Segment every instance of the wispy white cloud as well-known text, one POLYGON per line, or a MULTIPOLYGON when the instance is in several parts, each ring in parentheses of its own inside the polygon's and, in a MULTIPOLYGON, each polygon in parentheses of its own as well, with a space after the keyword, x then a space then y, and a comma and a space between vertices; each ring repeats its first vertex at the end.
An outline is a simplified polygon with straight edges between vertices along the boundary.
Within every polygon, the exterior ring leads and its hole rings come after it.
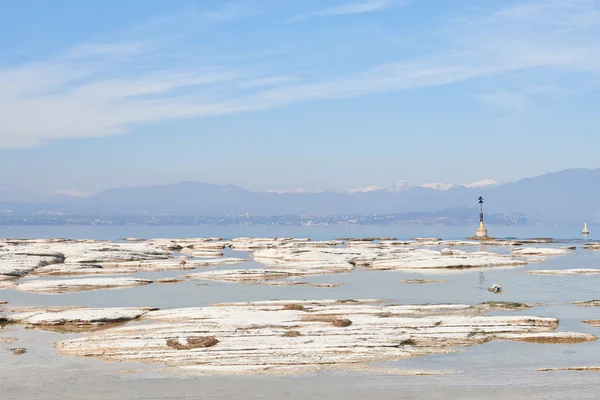
POLYGON ((204 13, 202 16, 205 19, 216 22, 224 22, 231 21, 243 15, 244 8, 239 4, 234 3, 230 3, 225 5, 218 9, 204 13))
POLYGON ((115 43, 88 43, 75 47, 68 51, 67 55, 76 58, 99 57, 107 57, 111 56, 118 57, 136 55, 148 50, 149 50, 147 43, 136 41, 131 42, 115 43))
POLYGON ((365 1, 342 4, 321 10, 301 15, 294 19, 303 19, 312 17, 325 16, 346 15, 359 14, 378 11, 391 7, 391 6, 408 3, 404 0, 363 0, 365 1))
POLYGON ((479 98, 484 102, 496 107, 522 112, 530 110, 533 106, 533 104, 529 97, 520 92, 512 92, 501 89, 492 92, 480 95, 479 98))
POLYGON ((290 76, 275 76, 273 77, 266 77, 248 80, 249 81, 240 82, 239 87, 243 89, 248 89, 260 87, 264 87, 277 85, 283 83, 292 81, 294 78, 290 76))
POLYGON ((475 80, 482 82, 489 79, 491 89, 482 90, 481 100, 495 106, 524 110, 531 106, 537 97, 552 95, 545 89, 562 87, 568 83, 536 82, 537 72, 544 71, 558 80, 578 76, 590 82, 597 81, 600 74, 600 15, 593 8, 592 0, 529 1, 526 8, 510 8, 483 15, 474 15, 439 32, 439 44, 423 54, 389 63, 376 65, 327 77, 327 65, 314 65, 310 77, 288 66, 279 72, 273 67, 268 68, 269 73, 260 73, 261 62, 256 62, 256 68, 206 65, 171 68, 161 63, 141 69, 115 69, 112 62, 115 55, 123 54, 134 60, 143 57, 142 64, 153 56, 159 58, 163 55, 145 41, 80 45, 62 54, 43 61, 0 69, 0 148, 34 146, 61 138, 99 137, 125 133, 135 125, 182 118, 197 118, 268 109, 301 102, 354 97, 374 93, 444 85, 475 80), (503 79, 512 73, 520 74, 529 70, 531 78, 524 87, 503 87, 503 79), (320 69, 324 72, 319 76, 313 72, 320 69))

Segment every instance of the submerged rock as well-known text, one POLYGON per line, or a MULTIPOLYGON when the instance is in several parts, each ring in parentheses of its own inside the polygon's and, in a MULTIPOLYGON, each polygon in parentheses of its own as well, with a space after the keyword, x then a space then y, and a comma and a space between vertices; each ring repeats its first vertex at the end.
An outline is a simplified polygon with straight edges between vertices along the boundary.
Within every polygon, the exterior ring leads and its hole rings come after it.
POLYGON ((286 271, 258 269, 241 269, 239 270, 219 270, 202 272, 195 274, 186 275, 185 278, 192 279, 206 280, 228 282, 255 283, 260 283, 264 281, 283 279, 295 276, 302 276, 302 273, 293 273, 286 271))
POLYGON ((12 355, 21 355, 26 353, 27 352, 26 348, 13 348, 9 350, 14 354, 12 355))
POLYGON ((591 325, 595 327, 600 327, 600 320, 585 320, 581 322, 591 325))
POLYGON ((182 282, 182 279, 177 278, 173 277, 166 277, 168 278, 164 278, 158 279, 157 278, 156 283, 163 284, 173 284, 182 282))
POLYGON ((526 309, 531 308, 531 305, 523 303, 514 302, 496 301, 487 301, 480 304, 476 306, 484 310, 513 310, 517 311, 526 309))
POLYGON ((554 332, 550 333, 546 332, 540 332, 538 333, 514 334, 500 334, 495 337, 498 339, 502 339, 516 341, 545 344, 570 344, 596 341, 598 337, 591 335, 582 333, 562 332, 554 332))
POLYGON ((600 269, 566 269, 564 270, 531 270, 525 271, 526 274, 539 275, 554 275, 558 276, 563 275, 591 275, 600 274, 600 269))
POLYGON ((600 300, 591 300, 587 301, 583 301, 570 303, 572 304, 580 306, 589 307, 600 307, 600 300))
POLYGON ((423 279, 411 279, 409 280, 403 280, 399 281, 400 283, 411 284, 420 284, 439 283, 445 283, 450 281, 443 280, 423 279))
POLYGON ((574 367, 552 368, 545 368, 537 369, 538 372, 545 372, 566 371, 583 371, 600 372, 600 366, 583 366, 581 367, 574 367))

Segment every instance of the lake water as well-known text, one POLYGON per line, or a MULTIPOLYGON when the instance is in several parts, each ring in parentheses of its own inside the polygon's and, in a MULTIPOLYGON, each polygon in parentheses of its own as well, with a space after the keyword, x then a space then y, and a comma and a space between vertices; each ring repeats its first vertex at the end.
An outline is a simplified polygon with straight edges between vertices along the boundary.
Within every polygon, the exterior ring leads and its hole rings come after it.
MULTIPOLYGON (((117 240, 127 237, 149 238, 168 237, 178 238, 193 237, 220 237, 228 239, 236 237, 309 237, 315 240, 324 240, 342 237, 395 237, 399 239, 410 239, 414 237, 440 237, 444 239, 462 239, 474 235, 477 227, 462 225, 453 226, 443 225, 339 225, 317 226, 253 225, 220 225, 170 226, 132 225, 112 226, 107 225, 97 226, 79 225, 49 226, 10 225, 12 226, 0 226, 0 237, 21 238, 52 238, 61 237, 75 239, 79 238, 117 240)), ((546 237, 582 240, 581 230, 583 226, 566 225, 562 226, 548 225, 488 225, 489 235, 498 238, 512 237, 521 238, 546 237)), ((597 231, 593 225, 587 225, 591 232, 589 239, 600 239, 600 226, 597 231)))
MULTIPOLYGON (((322 372, 300 377, 201 378, 167 374, 157 366, 117 365, 100 361, 57 357, 50 345, 62 335, 10 327, 10 333, 20 338, 19 346, 27 347, 30 352, 20 357, 0 353, 0 373, 6 376, 0 382, 0 393, 7 393, 10 398, 54 398, 59 394, 65 398, 226 398, 391 398, 407 398, 471 399, 501 396, 505 398, 591 399, 598 398, 595 386, 598 375, 592 372, 538 373, 536 368, 600 365, 600 341, 573 345, 549 345, 507 342, 493 342, 463 349, 455 354, 431 356, 392 363, 394 367, 452 371, 456 375, 428 377, 402 377, 353 373, 322 372), (140 392, 131 390, 140 382, 147 387, 140 392), (136 373, 124 375, 118 372, 131 368, 136 373), (103 391, 96 383, 107 385, 103 391), (60 391, 68 388, 70 395, 60 391)), ((311 277, 302 280, 318 283, 341 283, 339 288, 280 287, 195 281, 188 281, 173 285, 151 285, 127 289, 87 292, 52 296, 0 290, 0 300, 7 300, 13 305, 78 305, 94 307, 145 306, 164 308, 204 306, 220 302, 286 299, 327 299, 378 298, 394 303, 414 304, 429 303, 452 303, 475 304, 490 300, 545 303, 518 314, 560 318, 559 330, 599 334, 600 329, 581 323, 585 319, 600 319, 600 308, 574 306, 568 303, 599 298, 600 275, 580 276, 541 276, 524 274, 530 269, 599 268, 600 253, 582 249, 581 227, 489 226, 490 234, 496 237, 554 237, 579 246, 571 255, 550 257, 547 262, 530 264, 525 267, 421 272, 356 270, 349 273, 311 277), (444 279, 446 283, 419 285, 402 284, 400 279, 444 279), (503 287, 503 294, 495 295, 486 289, 494 283, 503 287), (205 282, 209 286, 195 286, 205 282)), ((342 237, 441 237, 445 239, 461 239, 473 234, 473 227, 423 226, 323 226, 301 227, 269 226, 196 226, 174 227, 122 226, 0 227, 0 237, 42 238, 55 237, 103 239, 117 240, 126 237, 217 237, 230 238, 244 236, 282 237, 309 237, 320 240, 342 237)), ((136 274, 151 279, 189 274, 190 270, 136 274)), ((260 264, 248 263, 213 268, 257 268, 260 264)), ((509 248, 480 246, 483 251, 508 252, 509 248)), ((250 259, 249 254, 227 250, 227 255, 250 259)), ((480 247, 462 249, 477 252, 480 247)), ((561 243, 545 246, 565 246, 561 243)))

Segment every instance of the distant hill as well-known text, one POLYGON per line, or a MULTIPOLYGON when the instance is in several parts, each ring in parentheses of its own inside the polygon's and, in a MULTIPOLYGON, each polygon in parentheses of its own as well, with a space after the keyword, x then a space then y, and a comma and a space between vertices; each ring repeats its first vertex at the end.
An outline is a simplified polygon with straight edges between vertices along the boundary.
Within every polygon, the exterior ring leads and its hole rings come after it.
MULTIPOLYGON (((74 197, 63 194, 54 196, 39 197, 37 203, 65 205, 89 212, 96 210, 126 212, 136 212, 157 211, 181 215, 259 214, 266 215, 300 214, 313 215, 359 215, 421 213, 433 213, 437 216, 443 216, 445 210, 469 209, 477 216, 477 199, 481 192, 485 199, 485 212, 491 214, 523 214, 529 222, 572 222, 600 220, 600 169, 570 169, 501 185, 495 182, 491 184, 444 186, 442 191, 436 184, 431 187, 415 186, 404 183, 393 186, 389 189, 373 187, 373 190, 335 190, 312 193, 297 191, 288 193, 274 192, 253 192, 234 185, 218 185, 195 182, 184 182, 166 185, 109 189, 88 197, 74 197)), ((0 201, 36 203, 29 194, 16 199, 4 192, 0 192, 0 201)))

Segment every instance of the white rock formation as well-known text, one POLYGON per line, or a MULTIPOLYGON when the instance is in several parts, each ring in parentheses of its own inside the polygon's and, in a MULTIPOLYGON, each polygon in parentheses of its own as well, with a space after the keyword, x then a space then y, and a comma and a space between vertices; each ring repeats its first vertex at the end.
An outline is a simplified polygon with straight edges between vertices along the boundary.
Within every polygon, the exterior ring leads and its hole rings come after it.
POLYGON ((513 254, 521 256, 551 256, 571 254, 571 250, 567 249, 557 248, 543 248, 525 247, 523 248, 517 248, 512 250, 513 254))
MULTIPOLYGON (((41 276, 130 274, 141 271, 190 270, 199 267, 246 262, 242 258, 222 257, 222 249, 230 243, 216 238, 198 239, 167 239, 137 240, 115 243, 105 241, 53 239, 27 240, 0 239, 0 281, 10 278, 15 278, 31 275, 41 276), (187 253, 187 257, 212 257, 200 259, 189 258, 183 261, 177 252, 187 253)), ((0 288, 12 286, 8 283, 3 283, 0 288)))
POLYGON ((60 310, 44 309, 43 308, 34 311, 18 312, 6 315, 7 323, 30 325, 44 328, 59 327, 66 331, 90 330, 107 325, 130 321, 138 318, 152 310, 148 308, 108 308, 104 309, 90 308, 79 308, 60 310))
POLYGON ((305 275, 303 274, 271 269, 272 270, 258 269, 240 269, 238 270, 225 270, 209 271, 186 275, 185 278, 192 279, 216 281, 229 282, 252 283, 260 283, 265 281, 282 279, 305 275))
POLYGON ((55 343, 56 350, 65 355, 92 357, 110 361, 160 363, 175 367, 182 367, 209 374, 218 373, 233 374, 279 372, 292 373, 351 364, 353 365, 456 351, 457 347, 481 344, 489 340, 521 340, 550 343, 578 342, 592 340, 593 336, 554 331, 558 325, 557 319, 525 316, 480 316, 478 309, 466 305, 386 306, 371 304, 371 300, 351 302, 325 301, 240 303, 210 307, 154 311, 146 313, 142 318, 157 321, 151 324, 141 324, 107 329, 87 336, 55 343))
POLYGON ((58 280, 29 280, 18 284, 14 289, 20 291, 44 294, 56 294, 85 291, 104 289, 113 289, 146 285, 152 283, 152 281, 143 279, 124 277, 104 277, 102 278, 86 278, 58 280))
POLYGON ((563 270, 531 270, 525 271, 526 274, 539 275, 558 275, 556 276, 563 275, 593 275, 600 274, 600 269, 565 269, 563 270))
POLYGON ((348 248, 301 249, 282 247, 255 251, 253 257, 256 261, 273 267, 279 270, 300 271, 304 272, 313 268, 317 270, 331 269, 331 273, 351 271, 357 265, 377 270, 397 269, 465 268, 526 265, 526 261, 511 256, 507 256, 486 252, 466 252, 455 249, 450 251, 443 251, 419 248, 418 249, 393 246, 384 246, 374 247, 370 245, 362 246, 355 245, 348 248))

